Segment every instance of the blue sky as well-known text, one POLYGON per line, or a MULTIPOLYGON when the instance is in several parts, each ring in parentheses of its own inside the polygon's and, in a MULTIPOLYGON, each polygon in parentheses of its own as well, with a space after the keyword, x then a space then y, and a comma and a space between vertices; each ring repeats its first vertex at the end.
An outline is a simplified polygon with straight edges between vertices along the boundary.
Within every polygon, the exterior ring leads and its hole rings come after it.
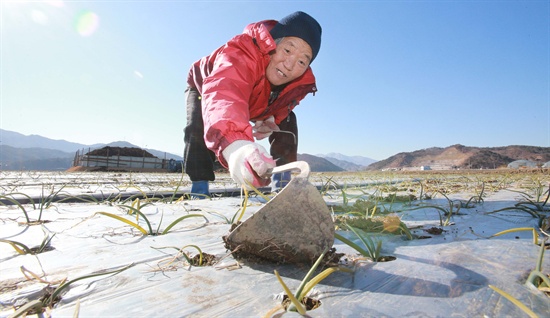
POLYGON ((316 18, 324 28, 321 49, 312 65, 319 89, 315 96, 309 95, 296 109, 300 131, 299 153, 320 154, 336 152, 381 160, 398 153, 457 144, 484 147, 515 145, 550 146, 550 1, 161 1, 5 1, 1 2, 0 128, 28 135, 32 134, 86 144, 102 143, 123 140, 139 146, 181 154, 183 150, 183 128, 185 124, 185 91, 187 71, 193 62, 212 51, 243 30, 248 23, 266 19, 279 19, 297 10, 305 11, 316 18))

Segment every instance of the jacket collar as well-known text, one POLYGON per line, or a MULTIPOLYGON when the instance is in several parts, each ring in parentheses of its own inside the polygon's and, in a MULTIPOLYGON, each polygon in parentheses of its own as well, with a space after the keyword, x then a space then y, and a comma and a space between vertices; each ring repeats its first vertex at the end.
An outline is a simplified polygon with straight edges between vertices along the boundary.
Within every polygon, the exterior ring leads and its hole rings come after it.
POLYGON ((274 20, 265 20, 258 22, 249 24, 244 30, 243 33, 251 36, 262 53, 267 54, 272 51, 276 49, 276 44, 269 31, 278 22, 274 20))

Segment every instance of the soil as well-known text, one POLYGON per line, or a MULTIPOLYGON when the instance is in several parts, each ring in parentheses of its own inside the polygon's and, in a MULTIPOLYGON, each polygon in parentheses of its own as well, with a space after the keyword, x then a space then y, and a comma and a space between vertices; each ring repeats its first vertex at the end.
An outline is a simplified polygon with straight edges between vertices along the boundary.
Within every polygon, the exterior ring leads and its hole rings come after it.
POLYGON ((217 257, 211 254, 205 253, 203 251, 202 256, 202 263, 200 263, 200 254, 196 254, 192 259, 191 257, 191 265, 198 266, 210 266, 214 265, 217 261, 217 257))
POLYGON ((51 246, 47 246, 40 250, 40 247, 36 247, 30 248, 32 256, 33 255, 34 255, 42 253, 49 251, 55 250, 55 248, 51 246))
POLYGON ((24 222, 19 222, 19 225, 26 226, 40 225, 45 224, 51 222, 50 220, 34 220, 36 221, 24 222))
MULTIPOLYGON (((44 313, 47 309, 48 308, 53 308, 61 299, 62 298, 58 296, 54 299, 49 304, 45 304, 47 300, 51 297, 56 289, 56 287, 51 286, 47 286, 42 290, 43 294, 39 299, 41 303, 42 301, 43 306, 40 311, 37 311, 34 307, 29 310, 25 312, 24 317, 31 315, 38 315, 36 316, 43 317, 42 313, 44 313)), ((15 308, 16 310, 24 305, 15 308)))
MULTIPOLYGON (((246 261, 254 263, 273 263, 277 264, 294 263, 299 263, 296 259, 297 253, 293 253, 284 248, 281 248, 269 242, 265 242, 262 244, 244 244, 236 245, 229 241, 226 236, 222 236, 226 249, 230 250, 235 258, 242 261, 246 261)), ((336 248, 331 248, 325 255, 322 263, 322 267, 328 267, 337 266, 344 255, 344 253, 336 253, 336 248)), ((231 225, 231 231, 233 231, 241 222, 231 225)), ((313 259, 310 264, 312 264, 317 260, 313 259)))
POLYGON ((396 260, 396 257, 392 256, 382 256, 377 259, 377 262, 387 262, 396 260))
POLYGON ((428 239, 432 237, 430 236, 423 235, 422 235, 415 236, 415 239, 420 239, 418 240, 424 239, 428 239))
POLYGON ((356 228, 363 230, 367 232, 372 232, 379 233, 386 232, 394 234, 399 235, 403 233, 401 226, 401 222, 399 218, 395 216, 378 216, 366 218, 352 217, 344 215, 339 215, 341 216, 336 216, 334 223, 342 230, 347 230, 347 225, 356 228))
POLYGON ((425 231, 430 234, 437 235, 438 235, 442 234, 443 230, 443 229, 435 227, 431 227, 433 228, 426 229, 425 231))
MULTIPOLYGON (((338 266, 341 262, 342 257, 346 256, 345 255, 344 253, 336 253, 336 249, 333 247, 326 253, 323 259, 322 263, 324 267, 333 267, 338 266)), ((347 262, 347 259, 343 261, 347 262)))
MULTIPOLYGON (((308 297, 304 297, 301 301, 301 302, 305 307, 307 311, 309 311, 317 308, 321 306, 321 302, 318 300, 308 297)), ((292 303, 291 299, 286 295, 283 296, 282 306, 283 306, 286 311, 288 308, 292 303)))
POLYGON ((294 252, 290 251, 283 246, 281 247, 271 242, 264 242, 260 244, 241 244, 237 245, 227 239, 227 235, 222 237, 227 249, 230 250, 235 258, 240 260, 244 260, 257 263, 263 263, 267 261, 277 264, 294 263, 298 263, 296 260, 299 251, 294 252))

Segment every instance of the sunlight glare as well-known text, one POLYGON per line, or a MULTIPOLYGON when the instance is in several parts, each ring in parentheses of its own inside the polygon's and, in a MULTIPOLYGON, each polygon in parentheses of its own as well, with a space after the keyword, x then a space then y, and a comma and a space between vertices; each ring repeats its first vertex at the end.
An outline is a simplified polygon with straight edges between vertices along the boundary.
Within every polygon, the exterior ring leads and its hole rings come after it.
POLYGON ((84 11, 77 16, 76 21, 76 30, 80 35, 85 37, 90 36, 95 33, 99 25, 99 17, 94 12, 88 11, 84 11))
POLYGON ((33 22, 43 25, 49 24, 48 23, 48 19, 47 15, 43 12, 38 10, 32 10, 31 14, 31 18, 33 22))
POLYGON ((64 1, 60 0, 47 0, 49 1, 44 1, 45 3, 55 7, 57 7, 59 8, 64 6, 64 1))

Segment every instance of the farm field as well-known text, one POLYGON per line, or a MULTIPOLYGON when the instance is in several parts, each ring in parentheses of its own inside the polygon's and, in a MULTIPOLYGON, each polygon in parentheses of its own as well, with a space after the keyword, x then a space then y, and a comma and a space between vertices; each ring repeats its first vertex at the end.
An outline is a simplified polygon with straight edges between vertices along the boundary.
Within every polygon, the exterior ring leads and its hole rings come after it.
MULTIPOLYGON (((211 186, 213 197, 205 200, 189 200, 190 180, 180 174, 116 173, 17 172, 1 171, 0 179, 0 317, 7 317, 29 309, 28 316, 35 316, 36 309, 47 317, 297 317, 302 315, 295 311, 284 311, 289 301, 277 274, 293 294, 297 293, 312 264, 278 264, 253 257, 236 257, 225 248, 223 238, 237 221, 244 221, 262 208, 270 197, 251 192, 247 200, 226 194, 239 192, 228 174, 220 174, 211 186)), ((485 170, 487 171, 312 173, 308 181, 317 186, 331 212, 339 239, 335 239, 330 261, 322 261, 313 275, 325 274, 309 280, 306 313, 309 317, 460 317, 547 316, 550 311, 550 257, 544 253, 550 231, 550 172, 537 170, 485 170)))

